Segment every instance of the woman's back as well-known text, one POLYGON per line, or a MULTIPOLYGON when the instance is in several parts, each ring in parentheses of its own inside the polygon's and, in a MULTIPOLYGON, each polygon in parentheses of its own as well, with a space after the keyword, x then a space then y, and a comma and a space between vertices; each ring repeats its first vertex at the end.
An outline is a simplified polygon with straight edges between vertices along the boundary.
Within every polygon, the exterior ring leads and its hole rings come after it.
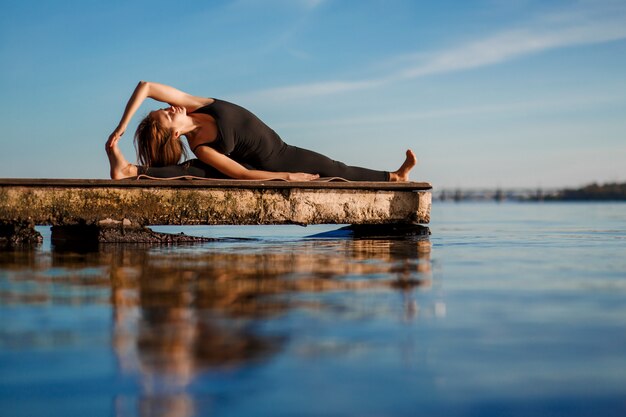
POLYGON ((214 99, 213 103, 209 104, 198 109, 193 112, 207 114, 214 118, 218 127, 218 135, 215 141, 198 146, 209 146, 237 161, 257 167, 262 167, 265 161, 271 160, 285 145, 278 134, 252 113, 241 106, 222 100, 214 99))

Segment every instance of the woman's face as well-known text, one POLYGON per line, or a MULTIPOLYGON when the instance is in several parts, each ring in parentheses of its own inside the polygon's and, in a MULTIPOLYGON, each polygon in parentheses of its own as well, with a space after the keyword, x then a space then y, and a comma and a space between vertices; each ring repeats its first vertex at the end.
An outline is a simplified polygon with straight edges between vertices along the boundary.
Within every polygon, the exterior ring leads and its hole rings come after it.
POLYGON ((154 111, 151 113, 152 117, 156 119, 162 127, 170 130, 175 134, 184 125, 184 121, 187 116, 185 107, 176 107, 172 106, 167 108, 154 111))

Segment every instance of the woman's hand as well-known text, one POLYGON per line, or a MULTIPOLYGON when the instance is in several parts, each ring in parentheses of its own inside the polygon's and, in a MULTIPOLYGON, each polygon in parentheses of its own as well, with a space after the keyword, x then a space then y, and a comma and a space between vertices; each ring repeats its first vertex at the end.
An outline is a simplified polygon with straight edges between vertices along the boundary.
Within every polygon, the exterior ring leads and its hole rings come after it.
POLYGON ((109 137, 107 141, 106 146, 107 149, 111 148, 116 145, 125 131, 125 129, 119 126, 118 126, 109 137))
POLYGON ((315 180, 319 178, 319 174, 298 173, 288 173, 287 178, 288 181, 298 182, 315 180))

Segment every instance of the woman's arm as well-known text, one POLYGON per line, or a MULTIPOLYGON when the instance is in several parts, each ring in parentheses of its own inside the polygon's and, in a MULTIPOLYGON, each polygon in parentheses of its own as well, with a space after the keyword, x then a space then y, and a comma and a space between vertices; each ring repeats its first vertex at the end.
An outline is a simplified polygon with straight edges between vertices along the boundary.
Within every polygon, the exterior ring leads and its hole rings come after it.
POLYGON ((258 170, 250 170, 240 164, 227 156, 220 153, 214 149, 206 146, 202 146, 196 149, 195 154, 201 161, 212 166, 229 177, 236 179, 255 179, 257 180, 281 178, 290 181, 309 181, 320 177, 316 174, 280 172, 274 172, 258 170))
POLYGON ((107 143, 107 147, 111 147, 118 141, 124 133, 132 117, 139 108, 145 99, 149 98, 175 106, 185 107, 188 111, 192 111, 206 104, 210 103, 212 99, 194 96, 167 85, 152 82, 140 81, 131 96, 126 106, 122 117, 117 127, 109 137, 107 143))
POLYGON ((138 87, 143 85, 146 90, 147 97, 148 97, 161 102, 167 103, 172 106, 185 107, 190 112, 213 101, 213 99, 209 98, 194 96, 167 85, 151 82, 141 81, 138 87))

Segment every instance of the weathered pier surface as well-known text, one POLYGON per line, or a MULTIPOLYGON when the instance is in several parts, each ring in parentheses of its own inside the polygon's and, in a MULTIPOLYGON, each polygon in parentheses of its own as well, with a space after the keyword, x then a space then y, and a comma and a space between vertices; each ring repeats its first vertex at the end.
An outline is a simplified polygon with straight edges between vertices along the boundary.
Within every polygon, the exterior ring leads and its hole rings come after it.
MULTIPOLYGON (((162 241, 163 239, 147 229, 149 225, 284 224, 337 224, 370 225, 424 224, 430 222, 431 184, 422 182, 391 183, 387 182, 301 182, 214 180, 134 180, 24 179, 0 179, 0 238, 14 241, 33 240, 33 225, 52 225, 54 234, 68 237, 79 227, 82 234, 95 234, 100 241, 162 241), (149 239, 142 231, 154 234, 149 239)), ((170 235, 164 241, 176 241, 176 235, 170 235)))

